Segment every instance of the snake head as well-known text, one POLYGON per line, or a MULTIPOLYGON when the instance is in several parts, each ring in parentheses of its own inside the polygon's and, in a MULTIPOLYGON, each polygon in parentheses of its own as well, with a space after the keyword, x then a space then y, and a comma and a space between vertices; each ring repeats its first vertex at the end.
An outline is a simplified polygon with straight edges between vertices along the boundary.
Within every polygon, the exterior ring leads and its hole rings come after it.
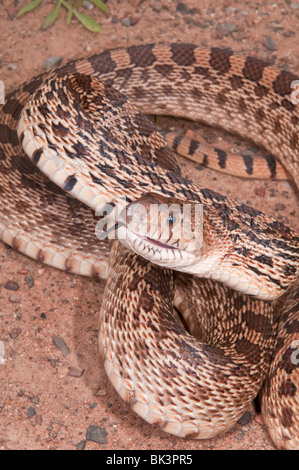
POLYGON ((129 204, 120 215, 118 226, 117 237, 128 248, 152 262, 161 266, 187 272, 192 272, 192 267, 209 250, 209 240, 204 236, 203 223, 203 208, 202 204, 191 203, 175 198, 167 198, 157 194, 149 193, 144 195, 135 202, 129 204))

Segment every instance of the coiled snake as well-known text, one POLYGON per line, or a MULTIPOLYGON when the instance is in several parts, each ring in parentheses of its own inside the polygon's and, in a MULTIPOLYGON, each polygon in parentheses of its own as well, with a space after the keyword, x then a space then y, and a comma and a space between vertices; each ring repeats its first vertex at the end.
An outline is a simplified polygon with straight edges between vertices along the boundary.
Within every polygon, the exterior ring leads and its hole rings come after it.
POLYGON ((262 387, 261 399, 264 418, 272 438, 279 448, 299 448, 299 374, 294 347, 299 338, 298 304, 298 237, 291 229, 256 210, 184 179, 172 153, 154 126, 141 112, 179 116, 216 125, 250 138, 278 157, 297 186, 299 182, 298 106, 290 99, 295 76, 255 58, 244 58, 228 50, 202 48, 189 44, 146 45, 114 50, 73 62, 55 71, 43 74, 10 95, 0 112, 0 149, 1 239, 26 255, 69 272, 108 278, 100 316, 100 350, 110 380, 119 393, 137 413, 152 423, 157 423, 166 431, 184 437, 208 438, 230 428, 262 387), (152 199, 203 204, 203 251, 195 252, 149 239, 152 255, 146 254, 143 246, 129 246, 158 263, 158 254, 166 249, 172 256, 160 267, 146 261, 116 241, 112 243, 108 271, 108 242, 97 238, 94 231, 98 219, 93 213, 118 202, 121 207, 125 206, 124 196, 129 204, 140 198, 146 204, 152 199), (186 332, 173 314, 173 304, 181 311, 190 330, 198 339, 186 332), (187 259, 184 273, 173 273, 187 259))

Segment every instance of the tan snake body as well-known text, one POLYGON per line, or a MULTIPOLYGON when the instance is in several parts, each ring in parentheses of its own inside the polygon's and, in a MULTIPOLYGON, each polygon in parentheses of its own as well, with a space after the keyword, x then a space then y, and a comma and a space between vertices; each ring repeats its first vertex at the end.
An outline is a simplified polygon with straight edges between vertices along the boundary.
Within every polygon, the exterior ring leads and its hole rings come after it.
MULTIPOLYGON (((298 153, 298 107, 291 101, 292 85, 297 77, 255 58, 245 58, 226 50, 201 48, 188 44, 138 46, 110 51, 71 63, 52 73, 43 74, 10 95, 0 112, 0 136, 1 212, 0 231, 2 240, 25 254, 54 266, 76 273, 106 277, 108 246, 94 235, 95 218, 92 210, 125 194, 130 202, 148 191, 204 203, 207 219, 212 213, 215 227, 227 239, 231 255, 225 268, 233 268, 238 260, 237 270, 251 270, 254 286, 262 280, 268 284, 266 290, 256 289, 262 298, 277 298, 298 278, 298 238, 293 231, 262 213, 183 179, 174 158, 153 127, 134 106, 110 87, 120 90, 146 113, 174 115, 221 126, 228 130, 253 139, 279 158, 298 188, 299 184, 298 153), (42 83, 46 83, 47 100, 37 91, 31 106, 22 115, 34 131, 31 135, 26 134, 23 121, 18 127, 20 114, 29 97, 42 83), (104 123, 102 134, 105 143, 95 161, 91 135, 98 120, 104 123), (69 143, 65 119, 70 127, 78 123, 78 116, 89 146, 85 146, 80 134, 78 141, 69 143), (49 182, 24 155, 16 132, 17 126, 20 138, 28 154, 56 184, 49 182), (55 121, 49 138, 42 138, 40 132, 46 129, 50 112, 61 119, 60 123, 55 121), (59 148, 66 162, 63 170, 51 155, 52 147, 59 148), (114 118, 116 125, 127 131, 126 137, 119 137, 119 129, 108 134, 107 126, 114 118), (88 94, 98 97, 96 103, 102 114, 99 120, 88 94), (67 110, 70 102, 76 106, 76 96, 83 105, 75 107, 75 115, 67 110), (39 107, 42 118, 31 118, 31 110, 39 107), (76 154, 80 155, 81 174, 76 173, 76 154), (90 210, 68 195, 65 191, 89 205, 90 210), (99 78, 107 85, 91 80, 91 76, 99 78), (40 146, 33 145, 32 135, 36 138, 40 146), (60 105, 55 104, 52 96, 58 97, 60 105), (146 141, 150 141, 150 150, 145 147, 146 141)), ((244 331, 237 332, 239 353, 243 358, 243 367, 237 362, 240 375, 234 373, 235 383, 225 384, 224 376, 231 373, 230 368, 223 377, 219 400, 215 390, 209 398, 190 386, 192 407, 184 396, 178 370, 181 366, 183 376, 202 378, 193 368, 200 370, 199 346, 188 336, 194 350, 195 364, 190 363, 190 342, 186 347, 181 360, 170 344, 183 334, 168 316, 173 284, 169 272, 151 265, 126 252, 115 243, 112 251, 110 272, 102 309, 101 348, 112 383, 137 412, 151 422, 158 422, 166 430, 182 436, 208 437, 229 428, 242 412, 237 384, 252 387, 244 401, 246 406, 258 391, 267 372, 277 323, 273 305, 261 300, 254 301, 225 287, 213 288, 213 281, 202 281, 207 292, 218 292, 219 298, 237 296, 242 315, 252 310, 251 318, 264 319, 256 325, 255 320, 244 320, 244 331), (156 355, 158 342, 155 333, 164 335, 166 330, 172 332, 172 336, 166 334, 167 360, 175 356, 174 365, 160 371, 160 393, 151 389, 151 401, 141 388, 151 380, 140 372, 140 356, 135 343, 156 355), (131 271, 119 278, 119 271, 128 269, 128 256, 138 267, 138 274, 144 269, 145 279, 131 280, 132 301, 138 304, 137 292, 145 291, 139 321, 129 304, 119 305, 119 296, 132 275, 131 271), (161 277, 160 290, 163 314, 157 315, 150 293, 156 298, 158 287, 151 284, 149 271, 161 277), (123 346, 122 321, 131 323, 130 314, 134 317, 139 329, 135 336, 127 330, 123 346), (256 353, 247 359, 245 344, 256 353), (172 383, 178 383, 175 397, 169 389, 172 383), (153 324, 144 317, 151 307, 153 324), (230 392, 235 398, 232 410, 228 404, 230 392), (200 426, 202 409, 206 426, 200 426), (257 379, 249 381, 253 369, 257 379), (251 302, 260 303, 261 307, 251 307, 251 302), (143 281, 151 287, 148 292, 144 286, 143 281), (115 255, 121 267, 116 266, 115 255)), ((284 384, 278 391, 280 402, 274 405, 270 383, 280 378, 284 356, 298 338, 298 287, 295 283, 282 308, 283 316, 276 351, 277 364, 273 363, 263 397, 266 420, 275 443, 281 448, 298 448, 298 366, 284 367, 284 384)), ((228 346, 230 356, 217 369, 217 357, 211 352, 211 361, 219 375, 235 356, 228 346)), ((217 312, 210 299, 202 309, 217 317, 217 312)), ((225 355, 225 333, 218 346, 225 355)), ((203 370, 213 375, 213 365, 203 370)), ((228 255, 222 252, 220 266, 228 255)), ((205 335, 199 335, 201 341, 205 341, 205 335)), ((214 272, 213 279, 221 279, 214 272)))

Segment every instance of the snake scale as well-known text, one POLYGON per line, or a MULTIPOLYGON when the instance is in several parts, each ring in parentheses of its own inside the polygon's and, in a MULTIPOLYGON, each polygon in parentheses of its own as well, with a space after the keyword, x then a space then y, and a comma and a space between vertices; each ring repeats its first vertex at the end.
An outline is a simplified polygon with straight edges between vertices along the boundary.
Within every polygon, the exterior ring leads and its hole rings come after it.
POLYGON ((271 436, 278 448, 299 449, 299 373, 295 345, 299 338, 298 321, 298 236, 289 228, 256 210, 183 178, 174 156, 152 123, 142 113, 170 115, 208 123, 249 138, 262 145, 280 160, 295 185, 299 188, 299 170, 298 107, 291 100, 292 85, 297 76, 255 58, 243 57, 229 50, 201 48, 191 44, 152 44, 108 51, 69 63, 57 70, 42 74, 9 95, 0 112, 0 236, 3 241, 32 258, 70 272, 108 278, 100 315, 100 350, 110 380, 118 392, 140 416, 152 423, 158 423, 165 431, 184 437, 207 438, 229 429, 260 390, 263 416, 271 436), (213 255, 208 272, 204 264, 189 272, 175 274, 176 264, 156 266, 114 240, 109 257, 108 240, 100 240, 95 236, 96 211, 125 196, 130 204, 149 192, 156 197, 203 204, 205 241, 213 255), (181 311, 192 337, 173 315, 173 304, 181 311))

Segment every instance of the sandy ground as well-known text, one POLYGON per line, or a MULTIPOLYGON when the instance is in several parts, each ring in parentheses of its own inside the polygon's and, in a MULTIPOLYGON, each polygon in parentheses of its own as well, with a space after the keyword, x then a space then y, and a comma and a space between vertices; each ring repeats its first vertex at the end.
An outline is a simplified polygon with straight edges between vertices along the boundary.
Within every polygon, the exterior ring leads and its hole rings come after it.
MULTIPOLYGON (((0 449, 182 449, 274 449, 265 429, 257 421, 252 407, 241 422, 225 435, 206 441, 185 440, 168 435, 139 419, 118 396, 107 379, 97 352, 97 317, 104 285, 91 280, 67 274, 41 265, 17 253, 0 242, 0 345, 4 346, 5 361, 0 367, 0 449)), ((52 56, 63 56, 63 62, 114 47, 161 41, 186 41, 209 46, 227 46, 243 53, 258 56, 299 73, 298 29, 299 13, 298 5, 290 0, 254 2, 228 0, 207 2, 162 0, 126 1, 109 0, 110 16, 106 17, 93 9, 90 14, 104 26, 102 34, 91 34, 75 21, 66 28, 64 13, 51 29, 43 32, 40 27, 53 2, 43 2, 39 10, 20 19, 15 18, 16 11, 26 2, 2 0, 0 4, 0 79, 4 81, 7 92, 41 71, 45 60, 52 56)), ((203 170, 180 159, 185 174, 207 186, 266 211, 280 220, 298 228, 298 203, 288 182, 260 181, 247 181, 218 174, 209 170, 203 170)), ((205 128, 201 133, 227 150, 251 148, 252 144, 205 128)))

